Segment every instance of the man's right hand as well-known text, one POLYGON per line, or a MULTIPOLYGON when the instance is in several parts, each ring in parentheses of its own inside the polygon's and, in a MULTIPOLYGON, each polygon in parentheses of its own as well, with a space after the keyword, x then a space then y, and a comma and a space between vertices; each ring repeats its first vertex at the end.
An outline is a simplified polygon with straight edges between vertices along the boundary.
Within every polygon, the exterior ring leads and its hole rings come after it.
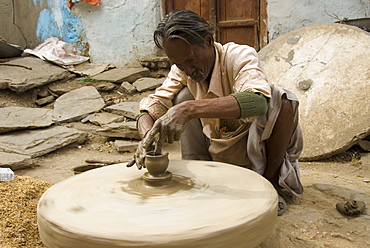
POLYGON ((127 168, 132 166, 136 163, 137 166, 139 170, 144 167, 145 169, 144 160, 147 152, 151 151, 149 150, 154 150, 152 145, 148 144, 148 143, 153 142, 147 138, 147 134, 149 133, 153 126, 154 122, 153 118, 148 114, 143 115, 138 118, 137 122, 137 127, 139 134, 139 135, 142 140, 138 145, 136 152, 134 155, 133 159, 127 164, 127 168))
POLYGON ((154 150, 153 144, 155 140, 155 135, 152 128, 144 138, 138 145, 136 152, 134 155, 133 159, 127 164, 127 167, 132 167, 135 163, 137 167, 140 171, 143 168, 145 168, 145 157, 147 153, 154 150))
MULTIPOLYGON (((186 124, 176 121, 176 117, 178 117, 178 112, 176 112, 176 107, 172 107, 161 117, 155 122, 151 130, 147 132, 145 136, 139 144, 136 152, 132 161, 131 161, 126 165, 129 167, 133 166, 136 162, 138 169, 145 168, 145 157, 148 151, 152 151, 156 154, 161 154, 162 148, 162 144, 165 142, 172 143, 179 140, 183 131, 184 131, 186 124)), ((140 120, 146 116, 144 114, 139 120, 138 128, 140 129, 140 120)))

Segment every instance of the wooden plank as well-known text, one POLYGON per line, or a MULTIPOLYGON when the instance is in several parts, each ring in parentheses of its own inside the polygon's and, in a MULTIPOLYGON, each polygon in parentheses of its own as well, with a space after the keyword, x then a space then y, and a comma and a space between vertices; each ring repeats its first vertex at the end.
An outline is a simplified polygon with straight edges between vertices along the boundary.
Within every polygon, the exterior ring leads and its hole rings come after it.
POLYGON ((259 38, 259 49, 260 49, 267 45, 269 41, 268 37, 267 16, 267 0, 260 0, 259 17, 259 28, 258 32, 259 38))
POLYGON ((172 0, 173 4, 172 9, 185 9, 190 10, 198 14, 199 15, 201 15, 201 1, 199 0, 192 0, 188 1, 180 0, 172 0))
MULTIPOLYGON (((211 9, 212 1, 216 1, 214 0, 190 0, 186 1, 182 0, 162 0, 162 4, 164 5, 165 14, 167 14, 173 10, 176 9, 185 9, 190 10, 196 13, 201 16, 207 21, 211 22, 211 20, 215 20, 216 18, 215 16, 211 18, 211 9)), ((212 22, 215 23, 215 21, 212 22)))
POLYGON ((241 20, 223 21, 219 21, 218 23, 218 27, 240 27, 244 26, 245 27, 250 26, 254 26, 256 24, 256 20, 252 19, 247 19, 249 20, 241 20))
POLYGON ((212 26, 215 27, 217 26, 217 0, 211 0, 210 7, 210 16, 209 21, 212 26))
POLYGON ((165 17, 173 8, 173 4, 172 0, 162 0, 162 16, 165 17))
POLYGON ((204 18, 207 22, 210 22, 210 18, 211 14, 210 15, 211 7, 211 1, 209 0, 200 0, 200 16, 204 18))
POLYGON ((230 42, 234 42, 238 44, 245 44, 251 46, 255 45, 254 44, 256 39, 255 36, 248 34, 253 34, 254 27, 232 27, 230 28, 220 28, 221 30, 220 34, 221 32, 220 42, 223 44, 230 42))
POLYGON ((259 44, 258 32, 259 22, 259 0, 218 0, 218 20, 217 24, 218 30, 218 40, 223 44, 232 41, 239 44, 245 44, 254 47, 258 50, 259 44))
POLYGON ((249 19, 256 19, 257 15, 256 10, 256 5, 258 5, 258 0, 219 0, 219 5, 222 10, 219 20, 222 21, 230 20, 249 19))

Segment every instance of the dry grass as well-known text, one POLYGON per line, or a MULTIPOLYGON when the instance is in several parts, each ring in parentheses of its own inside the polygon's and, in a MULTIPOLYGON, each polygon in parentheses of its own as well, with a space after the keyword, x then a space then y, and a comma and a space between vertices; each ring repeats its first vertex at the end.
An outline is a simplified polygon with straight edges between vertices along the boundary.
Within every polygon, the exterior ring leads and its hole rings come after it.
POLYGON ((37 204, 39 199, 42 195, 51 185, 45 182, 26 176, 16 176, 15 180, 4 182, 0 182, 0 229, 1 227, 0 236, 0 243, 2 248, 8 248, 29 247, 38 248, 45 247, 40 239, 38 234, 37 217, 37 204))

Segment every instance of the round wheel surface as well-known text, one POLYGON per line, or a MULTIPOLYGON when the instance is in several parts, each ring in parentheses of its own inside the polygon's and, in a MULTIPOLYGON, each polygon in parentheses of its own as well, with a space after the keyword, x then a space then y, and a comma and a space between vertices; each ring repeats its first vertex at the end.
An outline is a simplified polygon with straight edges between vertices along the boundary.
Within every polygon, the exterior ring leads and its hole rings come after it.
POLYGON ((40 237, 45 245, 50 248, 67 247, 82 248, 155 247, 253 247, 263 242, 274 230, 277 217, 278 196, 271 184, 260 175, 250 170, 224 163, 205 161, 170 161, 168 170, 173 174, 171 184, 154 187, 146 184, 142 178, 145 171, 133 167, 128 169, 125 164, 115 164, 76 175, 54 185, 45 192, 38 203, 38 221, 40 237))

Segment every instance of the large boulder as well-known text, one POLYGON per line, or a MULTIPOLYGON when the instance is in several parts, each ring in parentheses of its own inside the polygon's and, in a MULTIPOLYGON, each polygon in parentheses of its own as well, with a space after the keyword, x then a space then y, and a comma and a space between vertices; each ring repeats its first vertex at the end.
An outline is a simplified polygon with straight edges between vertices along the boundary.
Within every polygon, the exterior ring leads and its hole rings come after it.
POLYGON ((296 94, 300 102, 300 122, 304 136, 304 149, 301 156, 301 160, 314 160, 327 158, 344 151, 360 141, 370 133, 370 47, 370 34, 356 27, 342 24, 321 24, 304 27, 290 32, 277 38, 271 42, 259 52, 262 64, 270 80, 274 83, 290 90, 296 94))

